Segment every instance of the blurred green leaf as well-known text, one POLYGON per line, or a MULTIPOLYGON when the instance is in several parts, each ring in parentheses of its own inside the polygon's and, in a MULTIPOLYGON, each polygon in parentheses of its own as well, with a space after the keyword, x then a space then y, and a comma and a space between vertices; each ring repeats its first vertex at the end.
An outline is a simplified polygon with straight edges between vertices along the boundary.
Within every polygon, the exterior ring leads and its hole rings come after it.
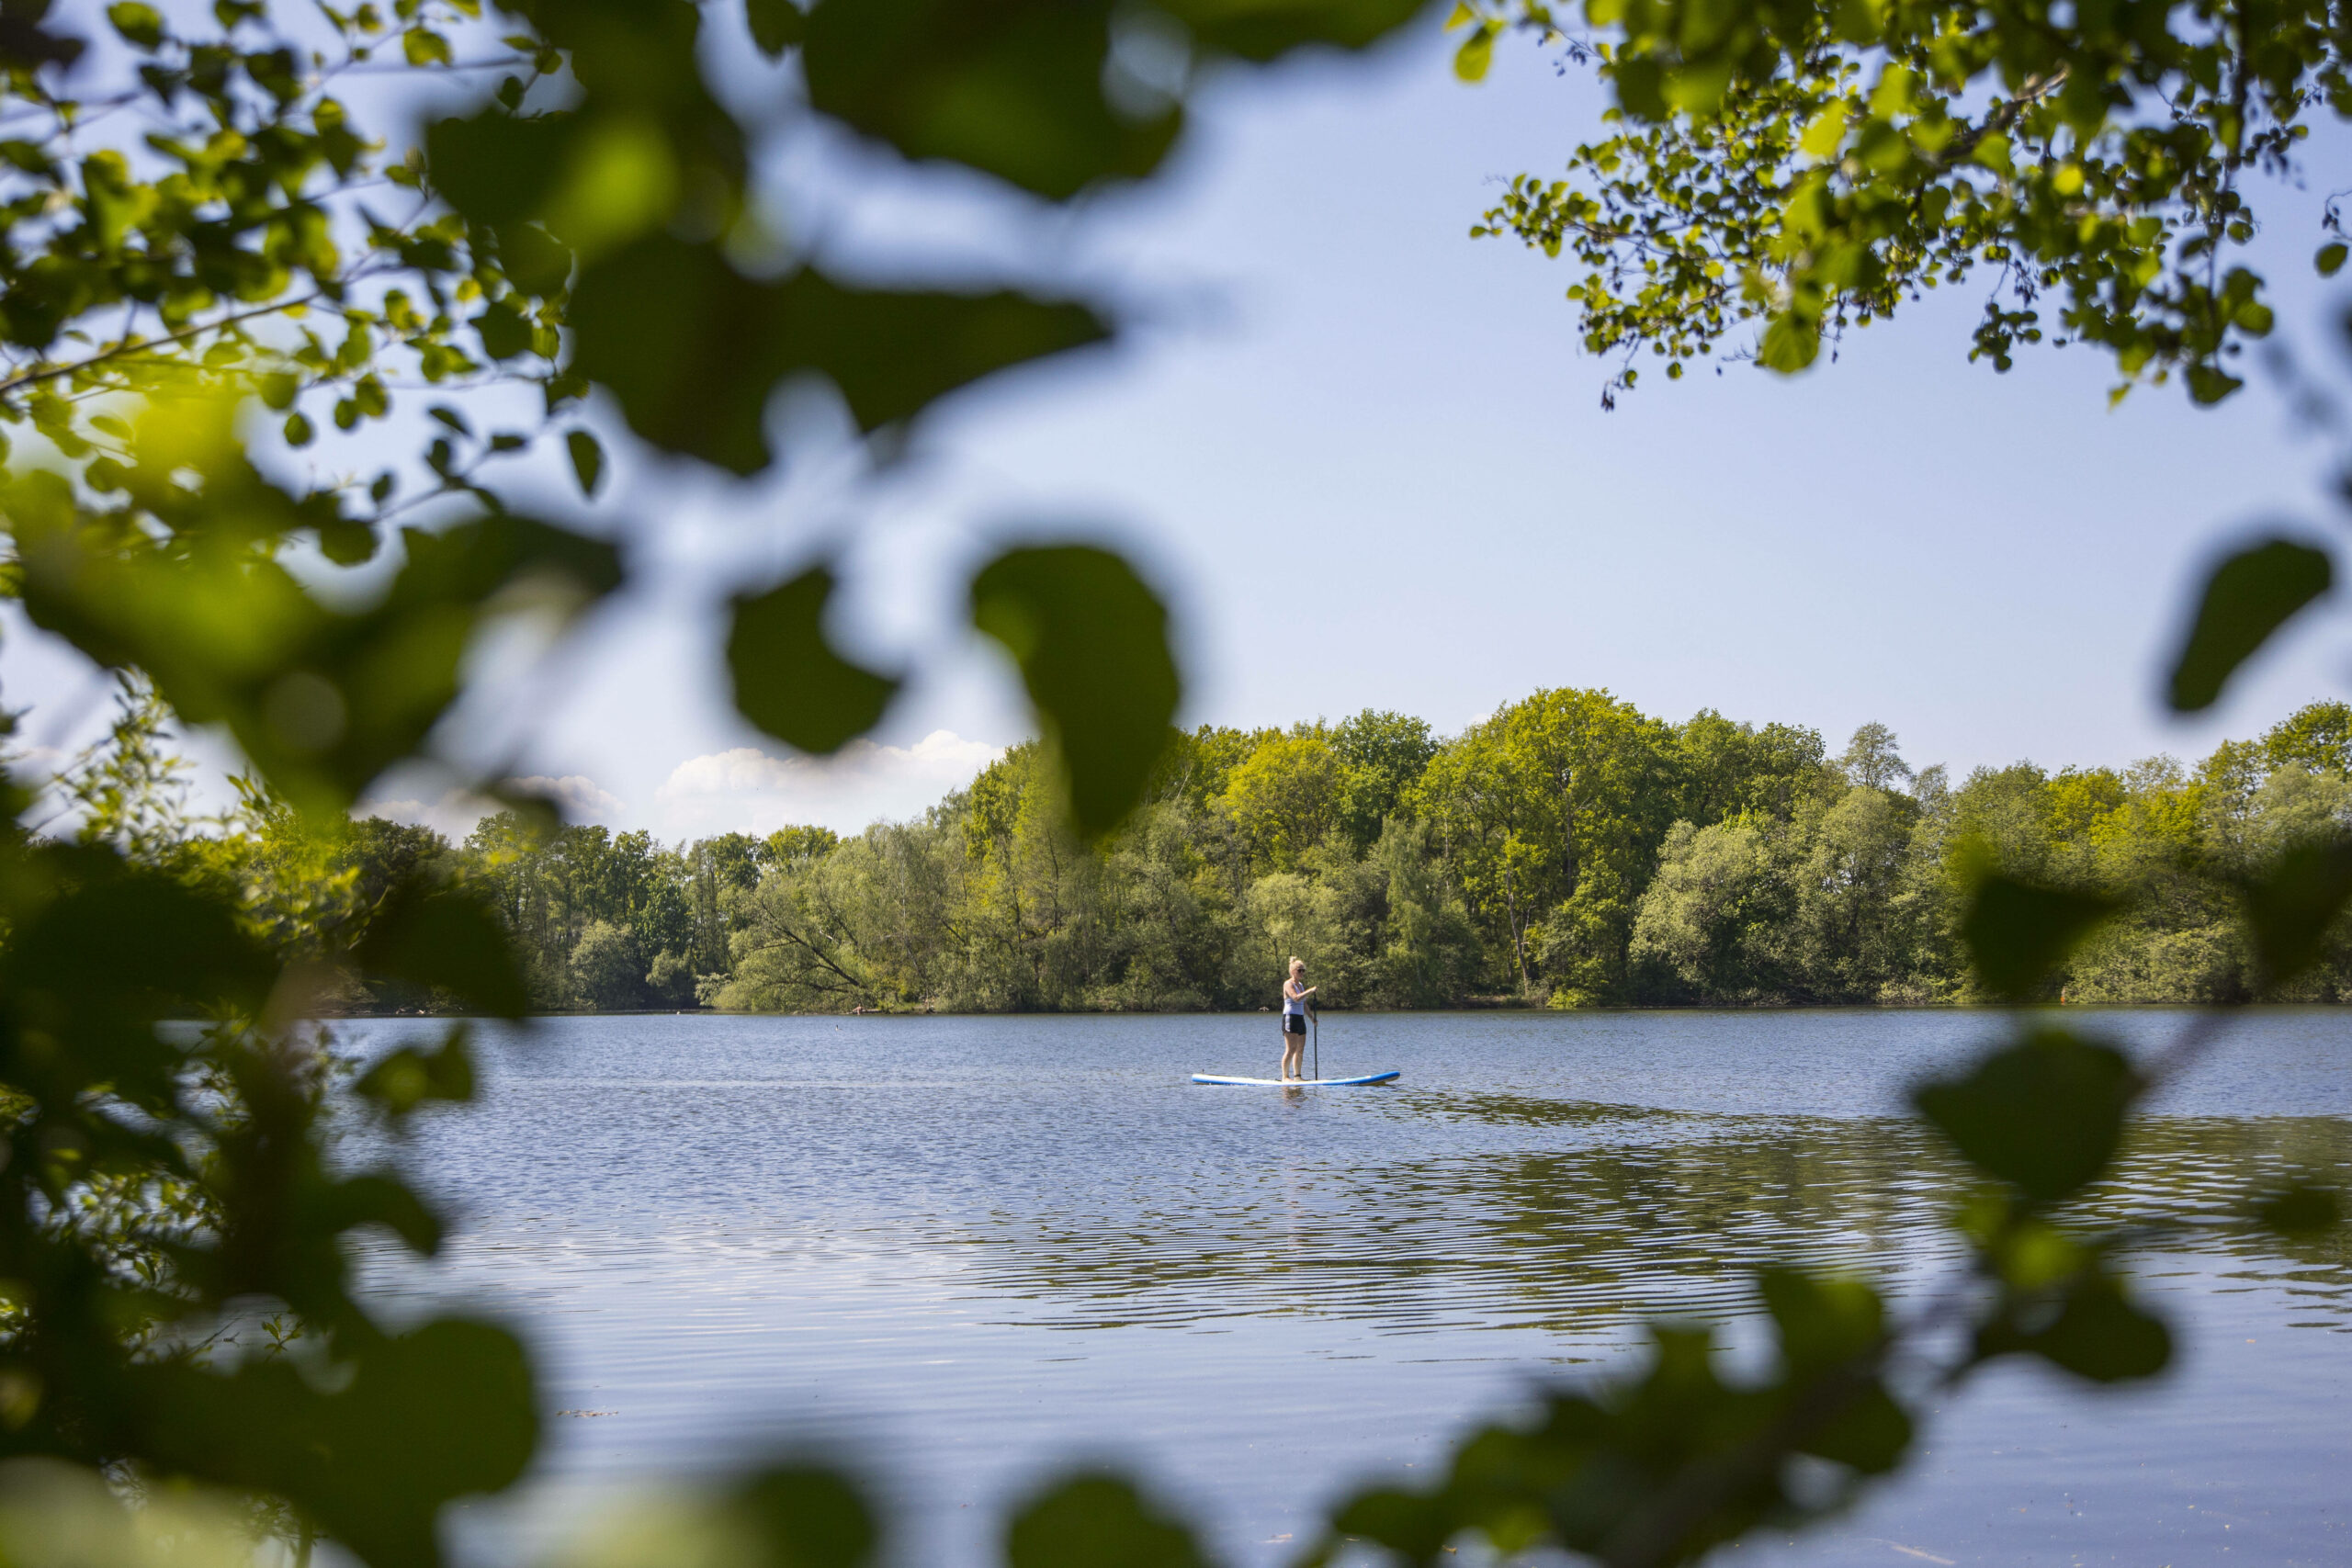
POLYGON ((10 1568, 253 1568, 256 1553, 249 1510, 238 1500, 184 1486, 142 1488, 135 1503, 117 1490, 101 1472, 43 1458, 16 1458, 0 1466, 0 1547, 10 1568))
POLYGON ((184 1055, 158 1039, 154 1025, 165 1019, 208 1016, 223 1010, 259 1011, 277 979, 280 965, 241 925, 229 904, 156 873, 127 868, 109 852, 55 846, 31 857, 34 874, 63 884, 62 892, 28 914, 20 908, 0 959, 0 996, 6 996, 17 1028, 0 1035, 0 1079, 54 1105, 70 1106, 98 1084, 131 1104, 152 1109, 171 1103, 184 1055))
POLYGON ((747 21, 756 47, 770 60, 776 59, 801 41, 806 30, 807 15, 793 0, 746 0, 747 21))
POLYGON ((509 223, 496 230, 500 264, 512 282, 525 292, 544 298, 558 293, 569 281, 573 263, 572 253, 538 224, 509 223))
POLYGON ((2151 1377, 2169 1364, 2172 1339, 2165 1324, 2130 1300, 2120 1281, 2096 1269, 2082 1274, 2062 1296, 2056 1314, 2043 1326, 2021 1328, 2010 1318, 1985 1326, 1978 1335, 1978 1354, 1984 1357, 2018 1352, 2039 1355, 2057 1366, 2093 1382, 2113 1382, 2151 1377))
POLYGON ((356 1091, 396 1119, 405 1116, 420 1105, 431 1101, 458 1103, 472 1100, 475 1083, 469 1032, 461 1025, 452 1028, 441 1045, 430 1052, 406 1044, 380 1058, 356 1082, 356 1091))
POLYGON ((583 496, 593 497, 601 482, 605 465, 605 453, 594 434, 584 430, 576 429, 567 434, 566 445, 579 487, 583 496))
POLYGON ((1779 1333, 1781 1356, 1792 1369, 1812 1371, 1853 1359, 1876 1348, 1884 1335, 1884 1311, 1878 1293, 1861 1280, 1825 1277, 1776 1268, 1759 1276, 1759 1292, 1779 1333))
POLYGON ((366 1225, 380 1225, 393 1232, 415 1253, 427 1258, 436 1253, 444 1235, 440 1222, 411 1189, 395 1178, 379 1175, 364 1175, 334 1181, 322 1195, 318 1222, 336 1235, 366 1225))
POLYGON ((2077 942, 2099 923, 2121 910, 2121 902, 2107 896, 2038 886, 1996 873, 1979 882, 1960 928, 1980 986, 1995 997, 2011 1001, 2032 1000, 2077 942))
POLYGON ((511 304, 502 301, 490 305, 473 322, 484 352, 491 358, 500 360, 512 358, 530 351, 533 335, 532 324, 511 304))
POLYGON ((1181 690, 1163 605, 1121 557, 1093 547, 1073 545, 1014 549, 996 558, 977 576, 970 590, 974 625, 1012 654, 1039 716, 1059 749, 1069 777, 1072 817, 1082 832, 1098 836, 1115 828, 1141 798, 1152 769, 1166 748, 1181 690))
POLYGON ((1497 32, 1491 26, 1481 25, 1457 47, 1453 62, 1453 73, 1458 79, 1467 83, 1482 82, 1490 68, 1497 32))
POLYGON ((495 914, 479 898, 463 890, 412 881, 395 887, 374 915, 353 959, 366 975, 424 986, 450 993, 465 1006, 490 1016, 516 1019, 528 1010, 528 991, 510 939, 495 914))
POLYGON ((2229 677, 2290 618, 2332 587, 2332 560, 2324 549, 2282 538, 2274 538, 2237 552, 2220 564, 2210 576, 2186 642, 2175 661, 2169 687, 2169 705, 2178 712, 2200 712, 2217 700, 2229 677))
POLYGON ((403 530, 407 558, 380 602, 362 611, 330 610, 306 592, 286 569, 230 541, 177 550, 106 526, 17 527, 26 564, 23 600, 29 616, 106 664, 143 669, 185 720, 228 725, 247 758, 288 797, 307 811, 338 814, 388 765, 413 753, 456 696, 461 660, 477 627, 505 601, 569 616, 612 590, 621 578, 612 546, 511 513, 496 513, 433 533, 403 530))
POLYGON ((763 593, 733 599, 727 656, 737 709, 764 731, 808 753, 829 754, 877 724, 900 682, 849 663, 833 651, 823 634, 821 617, 837 583, 830 570, 820 565, 763 593))
POLYGON ((500 1491, 520 1477, 537 1443, 537 1422, 529 1366, 514 1337, 491 1325, 447 1318, 368 1344, 356 1358, 347 1387, 322 1393, 284 1361, 247 1362, 225 1377, 183 1362, 157 1367, 144 1377, 144 1401, 164 1462, 219 1483, 302 1498, 306 1515, 374 1568, 439 1568, 438 1511, 458 1496, 500 1491))
POLYGON ((2347 245, 2336 241, 2322 246, 2316 254, 2313 264, 2322 276, 2333 276, 2342 268, 2347 254, 2347 245))
POLYGON ((1327 45, 1353 50, 1364 48, 1390 35, 1427 8, 1428 0, 1170 0, 1162 7, 1184 23, 1196 46, 1264 63, 1302 46, 1327 45))
POLYGON ((746 1482, 733 1494, 732 1510, 750 1526, 763 1551, 757 1568, 859 1568, 873 1559, 880 1538, 873 1511, 852 1483, 831 1471, 809 1468, 785 1468, 763 1472, 746 1482))
POLYGON ((1444 1498, 1421 1495, 1397 1488, 1373 1488, 1349 1499, 1332 1514, 1332 1528, 1339 1535, 1372 1542, 1408 1562, 1423 1563, 1434 1561, 1448 1540, 1462 1530, 1464 1522, 1444 1498))
POLYGON ((2249 931, 2265 978, 2274 986, 2301 976, 2326 953, 2328 933, 2352 898, 2352 842, 2333 840, 2300 844, 2283 853, 2242 890, 2249 931))
POLYGON ((2126 1113, 2141 1082, 2120 1053, 2056 1030, 2041 1030, 1982 1059, 1967 1076, 1928 1083, 1913 1095, 1917 1108, 1975 1168, 2017 1186, 2036 1201, 2052 1201, 2072 1195, 2104 1173, 2115 1151, 2126 1113))
POLYGON ((1130 1483, 1117 1477, 1096 1475, 1066 1480, 1029 1502, 1015 1514, 1008 1529, 1005 1551, 1008 1568, 1201 1568, 1206 1561, 1187 1528, 1148 1504, 1130 1483))
POLYGON ((164 25, 161 15, 152 6, 130 0, 119 0, 107 8, 107 19, 119 34, 128 41, 143 50, 153 51, 161 47, 164 37, 164 25))
POLYGON ((426 162, 435 186, 449 203, 472 220, 499 230, 503 240, 510 227, 541 216, 570 159, 580 127, 579 118, 568 111, 520 117, 493 107, 469 117, 441 119, 427 128, 424 140, 426 162))
MULTIPOLYGON (((1810 367, 1818 356, 1822 337, 1818 323, 1802 318, 1792 312, 1783 312, 1772 318, 1762 337, 1758 351, 1758 362, 1767 367, 1784 374, 1793 374, 1810 367)), ((1663 106, 1658 116, 1646 118, 1663 118, 1663 106)))
POLYGON ((946 0, 822 0, 808 17, 802 56, 812 106, 915 158, 957 161, 1051 198, 1065 199, 1100 179, 1148 175, 1164 158, 1182 123, 1174 105, 1147 118, 1132 118, 1113 106, 1103 86, 1111 38, 1112 0, 1003 0, 983 6, 946 0))
POLYGON ((715 249, 662 235, 647 239, 590 265, 578 283, 570 318, 579 339, 577 369, 613 390, 634 431, 658 446, 705 458, 741 475, 760 471, 772 458, 763 427, 769 394, 788 375, 814 371, 831 378, 865 431, 910 418, 940 397, 1001 369, 1102 340, 1109 323, 1084 306, 1007 292, 981 295, 857 289, 805 270, 775 283, 744 278, 715 249))
POLYGON ((2335 1191, 2299 1182, 2261 1199, 2253 1209, 2257 1223, 2275 1234, 2291 1238, 2321 1235, 2336 1227, 2343 1220, 2343 1202, 2335 1191))

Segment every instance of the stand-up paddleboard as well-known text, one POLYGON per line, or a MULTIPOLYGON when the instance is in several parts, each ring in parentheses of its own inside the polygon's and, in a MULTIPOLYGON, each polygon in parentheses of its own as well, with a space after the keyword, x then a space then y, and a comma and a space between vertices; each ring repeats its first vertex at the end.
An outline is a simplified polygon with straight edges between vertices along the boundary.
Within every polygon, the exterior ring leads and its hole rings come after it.
POLYGON ((1381 1084, 1396 1080, 1400 1075, 1397 1070, 1363 1076, 1329 1079, 1269 1079, 1255 1077, 1229 1077, 1197 1074, 1192 1076, 1192 1081, 1197 1084, 1301 1088, 1306 1087, 1340 1087, 1381 1084))

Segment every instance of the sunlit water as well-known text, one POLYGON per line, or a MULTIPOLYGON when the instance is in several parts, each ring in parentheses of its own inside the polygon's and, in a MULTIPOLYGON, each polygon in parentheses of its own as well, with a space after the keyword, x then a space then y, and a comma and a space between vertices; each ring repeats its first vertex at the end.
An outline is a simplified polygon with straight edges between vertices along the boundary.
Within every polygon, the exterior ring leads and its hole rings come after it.
MULTIPOLYGON (((1192 1086, 1189 1072, 1271 1073, 1279 1044, 1267 1017, 786 1019, 636 1017, 560 1020, 487 1042, 481 1102, 425 1118, 409 1156, 460 1219, 444 1260, 421 1274, 378 1255, 371 1271, 390 1310, 462 1299, 502 1314, 533 1344, 551 1419, 538 1472, 520 1502, 464 1510, 458 1538, 474 1557, 533 1552, 632 1485, 817 1449, 859 1467, 891 1500, 896 1562, 981 1568, 1009 1501, 1074 1465, 1131 1467, 1196 1519, 1228 1564, 1277 1564, 1312 1535, 1329 1501, 1368 1478, 1426 1476, 1452 1438, 1540 1382, 1632 1364, 1644 1314, 1717 1320, 1751 1337, 1747 1269, 1770 1258, 1861 1269, 1916 1292, 1949 1271, 1951 1169, 1901 1110, 1905 1085, 1987 1039, 1998 1021, 1955 1013, 1335 1015, 1322 1028, 1325 1071, 1403 1070, 1396 1086, 1302 1092, 1192 1086)), ((2288 1244, 2217 1224, 2137 1260, 2182 1346, 2176 1371, 2154 1388, 2101 1393, 2024 1365, 1981 1375, 1931 1421, 1917 1464, 1838 1526, 1747 1558, 1827 1564, 2352 1563, 2352 1247, 2288 1244)), ((2341 1184, 2352 1171, 2352 1014, 2299 1010, 2250 1016, 2143 1128, 2104 1209, 2229 1208, 2253 1182, 2299 1169, 2341 1184)), ((2142 1050, 2170 1038, 2179 1016, 2144 1012, 2072 1018, 2142 1050)), ((424 1027, 380 1022, 349 1032, 368 1050, 424 1027)))

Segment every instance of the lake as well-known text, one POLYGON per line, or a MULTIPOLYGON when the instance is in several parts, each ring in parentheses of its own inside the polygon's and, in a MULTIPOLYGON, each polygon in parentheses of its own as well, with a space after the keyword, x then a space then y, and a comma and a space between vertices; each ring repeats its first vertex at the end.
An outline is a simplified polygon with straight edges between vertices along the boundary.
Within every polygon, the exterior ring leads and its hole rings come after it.
MULTIPOLYGON (((1548 1381, 1631 1365, 1645 1314, 1724 1323, 1736 1344, 1755 1340, 1747 1270, 1770 1258, 1862 1270, 1912 1292, 1952 1267, 1951 1167, 1902 1109, 1905 1086, 1992 1038, 1999 1019, 1962 1012, 1331 1014, 1319 1044, 1324 1072, 1403 1071, 1391 1087, 1302 1091, 1193 1086, 1189 1073, 1272 1074, 1279 1047, 1272 1017, 567 1018, 484 1038, 479 1103, 422 1117, 408 1155, 458 1219, 453 1244, 429 1269, 370 1253, 371 1287, 392 1314, 457 1299, 493 1310, 536 1348, 550 1420, 539 1470, 519 1498, 462 1510, 457 1538, 471 1558, 531 1551, 632 1486, 816 1450, 859 1468, 890 1502, 896 1562, 989 1564, 1007 1502, 1075 1465, 1127 1466, 1191 1515, 1234 1568, 1277 1564, 1312 1536, 1329 1500, 1369 1478, 1426 1476, 1455 1436, 1548 1381)), ((2346 1564, 2352 1552, 2352 1243, 2287 1243, 2217 1224, 2137 1257, 2136 1273, 2177 1328, 2177 1368, 2155 1386, 2099 1392, 2025 1364, 1980 1374, 1925 1428, 1917 1463, 1833 1528, 1718 1560, 1820 1564, 2346 1564)), ((2229 1202, 2250 1180, 2295 1169, 2342 1186, 2352 1170, 2352 1014, 2315 1010, 2250 1013, 2141 1128, 2103 1212, 2229 1202)), ((2141 1051, 2170 1039, 2185 1014, 2069 1012, 2068 1022, 2141 1051)), ((345 1028, 364 1053, 430 1026, 381 1021, 345 1028)))

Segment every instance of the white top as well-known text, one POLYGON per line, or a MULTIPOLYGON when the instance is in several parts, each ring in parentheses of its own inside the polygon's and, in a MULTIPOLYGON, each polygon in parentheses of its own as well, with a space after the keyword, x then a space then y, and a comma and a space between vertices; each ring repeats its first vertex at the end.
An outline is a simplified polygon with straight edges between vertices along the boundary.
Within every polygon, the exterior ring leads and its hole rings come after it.
POLYGON ((1287 1014, 1304 1015, 1306 1009, 1304 995, 1293 995, 1293 982, 1286 981, 1283 987, 1284 1002, 1283 1011, 1287 1014))

